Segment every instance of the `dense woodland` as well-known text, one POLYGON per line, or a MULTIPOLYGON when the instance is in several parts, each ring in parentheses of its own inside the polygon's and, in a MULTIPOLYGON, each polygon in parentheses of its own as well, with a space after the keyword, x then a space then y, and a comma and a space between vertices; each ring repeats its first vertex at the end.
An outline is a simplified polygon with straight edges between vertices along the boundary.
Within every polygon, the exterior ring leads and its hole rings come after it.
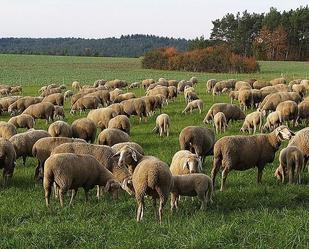
POLYGON ((229 13, 220 19, 214 20, 210 39, 206 39, 202 37, 192 40, 178 39, 148 35, 129 35, 118 38, 92 39, 70 38, 46 38, 42 39, 24 38, 4 38, 0 39, 0 53, 42 54, 61 55, 96 56, 138 57, 153 49, 165 47, 175 47, 178 51, 193 50, 211 46, 224 44, 230 46, 233 52, 242 56, 254 56, 259 60, 309 60, 309 7, 308 6, 281 12, 272 7, 267 13, 249 13, 245 11, 236 15, 229 13))

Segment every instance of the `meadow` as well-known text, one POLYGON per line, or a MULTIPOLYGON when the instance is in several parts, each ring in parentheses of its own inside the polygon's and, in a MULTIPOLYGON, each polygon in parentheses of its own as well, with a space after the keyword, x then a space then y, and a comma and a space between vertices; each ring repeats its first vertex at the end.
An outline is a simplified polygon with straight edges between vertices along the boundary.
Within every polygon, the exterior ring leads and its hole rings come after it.
MULTIPOLYGON (((214 203, 205 211, 199 211, 200 203, 196 200, 192 202, 190 198, 181 200, 179 210, 171 215, 169 201, 165 207, 163 215, 163 224, 159 225, 155 218, 151 200, 146 199, 146 210, 142 223, 136 223, 136 200, 123 192, 117 200, 107 195, 98 202, 95 196, 95 191, 91 192, 90 199, 86 204, 83 191, 79 191, 72 207, 60 208, 58 200, 52 199, 50 211, 45 207, 43 187, 35 183, 33 178, 36 159, 27 158, 26 168, 22 166, 22 160, 18 160, 13 179, 8 187, 0 187, 0 248, 155 248, 309 248, 309 175, 305 173, 303 184, 296 186, 279 184, 273 176, 274 171, 278 164, 278 152, 274 162, 265 167, 261 185, 256 183, 257 170, 253 169, 243 172, 232 171, 227 178, 226 189, 223 193, 219 192, 220 173, 217 177, 214 203)), ((24 95, 38 95, 37 90, 43 85, 53 83, 65 83, 69 89, 72 81, 77 80, 83 84, 92 84, 97 79, 122 79, 132 82, 147 78, 188 79, 192 76, 198 77, 197 93, 204 102, 204 110, 202 114, 195 113, 185 115, 181 113, 185 106, 182 94, 175 101, 164 107, 163 112, 171 116, 171 136, 162 138, 151 132, 155 122, 156 115, 139 125, 137 117, 131 117, 131 139, 142 146, 147 154, 156 156, 169 164, 174 153, 179 150, 178 135, 183 128, 189 125, 205 126, 202 121, 212 103, 230 101, 226 95, 213 97, 206 92, 206 81, 211 78, 222 79, 234 78, 239 79, 272 79, 283 74, 290 80, 294 78, 308 78, 309 62, 260 62, 261 72, 253 74, 219 74, 147 70, 140 68, 140 59, 130 58, 107 58, 7 55, 0 55, 0 83, 19 85, 24 85, 24 95)), ((226 133, 215 137, 238 134, 242 123, 236 122, 229 125, 226 133)), ((212 158, 208 157, 203 166, 203 171, 209 175, 212 167, 212 158)), ((87 114, 73 116, 69 114, 69 103, 65 105, 68 123, 87 114)), ((34 127, 48 129, 44 121, 38 121, 34 127)), ((134 89, 135 93, 140 96, 144 94, 143 89, 134 89)), ((0 119, 5 121, 9 119, 9 115, 2 115, 0 119)), ((292 130, 299 130, 305 126, 301 126, 292 130)), ((281 147, 286 146, 286 141, 281 147)))

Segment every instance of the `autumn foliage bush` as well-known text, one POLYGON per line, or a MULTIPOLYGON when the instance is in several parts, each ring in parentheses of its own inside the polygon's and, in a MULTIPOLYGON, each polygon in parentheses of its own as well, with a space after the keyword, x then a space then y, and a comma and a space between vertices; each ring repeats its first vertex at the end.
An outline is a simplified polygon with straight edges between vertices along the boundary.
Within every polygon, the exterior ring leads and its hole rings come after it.
POLYGON ((173 48, 162 48, 151 50, 145 54, 142 60, 142 67, 147 68, 165 70, 192 71, 197 72, 226 72, 249 73, 259 71, 259 66, 254 57, 246 57, 233 53, 229 47, 225 45, 221 45, 219 46, 215 46, 184 52, 180 52, 173 48))

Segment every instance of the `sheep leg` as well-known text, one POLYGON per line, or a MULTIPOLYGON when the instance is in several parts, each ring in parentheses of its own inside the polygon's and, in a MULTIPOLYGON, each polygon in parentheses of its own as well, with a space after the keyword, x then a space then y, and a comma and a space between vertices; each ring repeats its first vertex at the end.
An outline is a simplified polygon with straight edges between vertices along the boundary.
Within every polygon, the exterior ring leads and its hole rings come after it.
POLYGON ((74 198, 75 198, 75 197, 77 193, 77 189, 73 189, 71 194, 71 198, 69 204, 69 206, 71 206, 74 198))
POLYGON ((258 167, 258 174, 257 179, 257 183, 261 183, 262 176, 263 172, 263 168, 265 167, 258 167))
POLYGON ((173 210, 178 208, 177 203, 178 198, 177 194, 172 193, 171 196, 171 212, 173 212, 173 210))
POLYGON ((63 209, 64 205, 64 199, 65 191, 63 189, 59 189, 59 195, 60 205, 63 209))
POLYGON ((222 163, 221 158, 216 157, 214 158, 213 167, 211 173, 211 177, 213 184, 213 189, 215 186, 215 179, 218 172, 220 168, 221 164, 222 163))
POLYGON ((254 124, 253 133, 254 135, 256 132, 256 127, 257 129, 256 124, 254 124))
POLYGON ((159 210, 159 221, 160 225, 162 223, 163 209, 164 206, 167 200, 165 197, 164 193, 163 192, 160 187, 155 187, 155 189, 158 194, 160 199, 159 210))
POLYGON ((143 198, 140 200, 138 200, 138 204, 137 217, 137 222, 140 222, 142 220, 143 216, 144 202, 143 198))
POLYGON ((51 189, 51 185, 48 181, 47 183, 44 182, 45 197, 46 207, 48 208, 50 203, 51 189))
POLYGON ((226 179, 229 172, 229 171, 228 167, 224 167, 223 171, 222 171, 221 186, 220 191, 222 192, 224 191, 226 179))
POLYGON ((206 210, 207 206, 207 203, 206 192, 201 192, 203 193, 198 193, 198 198, 200 199, 201 203, 200 211, 201 210, 206 210))
MULTIPOLYGON (((88 202, 89 198, 89 189, 84 189, 85 195, 85 201, 88 202)), ((77 191, 76 190, 76 192, 77 192, 77 191)))
POLYGON ((26 156, 22 156, 23 162, 23 166, 25 166, 26 162, 26 156))
POLYGON ((153 204, 154 212, 156 219, 158 218, 158 214, 156 208, 157 204, 156 199, 157 198, 153 197, 153 204))
POLYGON ((101 188, 98 184, 97 186, 97 195, 96 195, 98 200, 99 200, 102 193, 101 188))

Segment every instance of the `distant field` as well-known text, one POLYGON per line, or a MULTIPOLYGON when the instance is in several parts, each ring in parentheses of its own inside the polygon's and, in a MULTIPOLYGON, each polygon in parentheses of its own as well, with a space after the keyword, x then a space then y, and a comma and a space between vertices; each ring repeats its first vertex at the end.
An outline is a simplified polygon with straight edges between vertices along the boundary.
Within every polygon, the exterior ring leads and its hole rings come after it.
MULTIPOLYGON (((51 210, 46 209, 42 187, 34 184, 33 176, 36 160, 28 157, 26 168, 19 159, 12 182, 8 188, 0 187, 0 248, 152 248, 309 248, 309 194, 308 190, 309 176, 305 175, 305 183, 299 186, 291 186, 278 184, 272 174, 278 164, 278 152, 274 163, 266 166, 261 186, 256 183, 256 169, 243 172, 232 171, 227 178, 226 191, 222 193, 218 191, 220 173, 217 177, 216 192, 213 204, 204 212, 199 210, 200 202, 182 198, 179 211, 171 215, 169 201, 165 207, 162 226, 155 221, 151 201, 146 199, 146 208, 143 223, 137 224, 135 220, 136 214, 136 201, 123 193, 117 201, 107 196, 98 202, 93 191, 89 202, 85 204, 83 190, 79 191, 73 206, 61 209, 58 201, 52 199, 51 210)), ((13 84, 22 84, 24 88, 24 95, 36 95, 40 85, 57 82, 66 84, 69 88, 72 81, 77 80, 84 84, 92 84, 97 79, 124 79, 131 82, 149 78, 187 79, 197 75, 199 82, 196 91, 205 104, 205 109, 201 115, 195 112, 191 115, 182 115, 181 112, 185 106, 182 94, 162 110, 170 115, 172 124, 170 138, 160 138, 151 132, 155 121, 155 116, 148 119, 147 123, 139 124, 136 117, 130 117, 132 128, 131 136, 132 140, 142 145, 148 155, 153 155, 170 164, 174 152, 179 150, 178 137, 180 130, 189 125, 203 125, 202 121, 210 106, 216 102, 228 102, 228 96, 213 97, 205 92, 205 83, 209 78, 225 79, 229 78, 244 79, 254 78, 259 79, 279 78, 282 72, 289 80, 295 78, 308 78, 309 70, 309 62, 261 62, 261 72, 256 74, 211 74, 205 73, 160 71, 140 69, 140 59, 39 56, 8 55, 0 55, 0 83, 13 84)), ((224 136, 238 133, 242 122, 236 122, 230 125, 224 136)), ((203 167, 205 173, 209 175, 212 165, 212 158, 208 157, 203 167)), ((73 116, 68 113, 69 107, 68 102, 65 107, 69 123, 87 114, 73 116)), ((48 128, 44 121, 38 121, 35 128, 48 128)), ((144 90, 138 89, 133 91, 139 96, 144 94, 144 90)), ((8 120, 9 116, 1 116, 1 120, 8 120)))

